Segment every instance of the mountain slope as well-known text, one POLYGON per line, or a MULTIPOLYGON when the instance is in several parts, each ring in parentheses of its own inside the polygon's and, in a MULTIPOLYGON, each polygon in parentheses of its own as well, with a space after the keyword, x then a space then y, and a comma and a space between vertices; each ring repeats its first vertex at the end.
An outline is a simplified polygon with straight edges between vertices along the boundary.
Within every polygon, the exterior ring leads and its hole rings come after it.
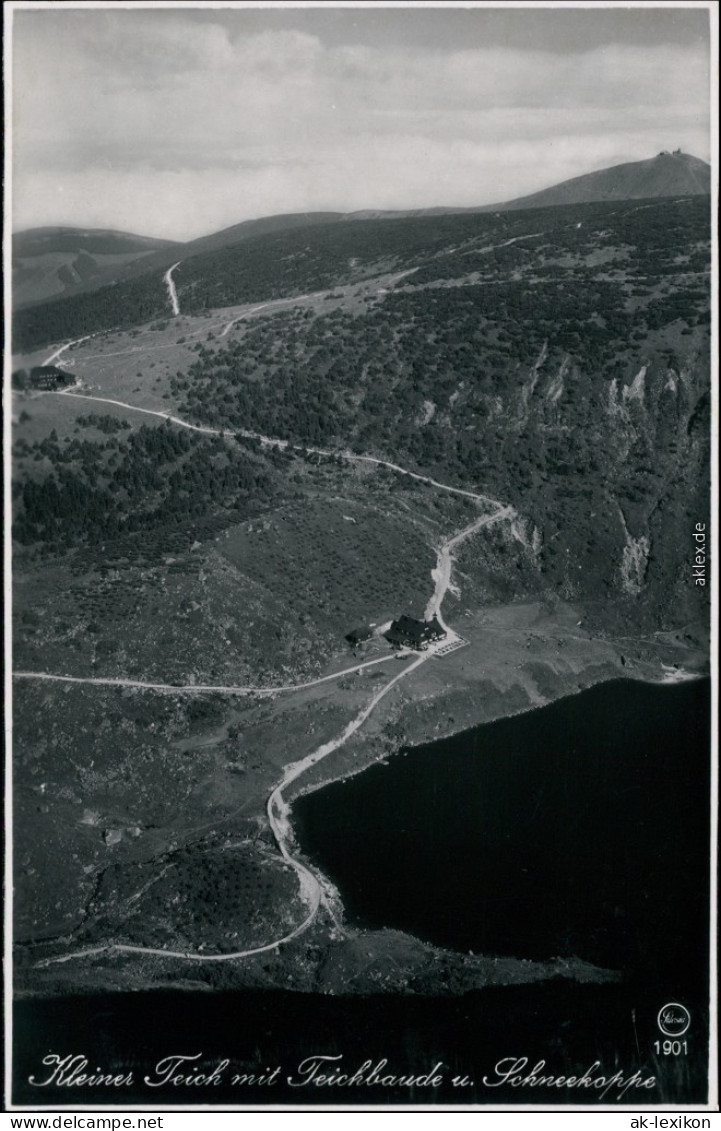
MULTIPOLYGON (((470 212, 422 217, 400 217, 344 223, 333 222, 278 230, 245 239, 239 244, 185 256, 183 246, 173 249, 173 261, 181 261, 173 277, 183 315, 319 292, 390 275, 412 276, 414 284, 454 276, 459 268, 466 274, 484 272, 489 261, 520 265, 537 243, 564 239, 573 250, 577 231, 596 230, 601 255, 609 222, 624 229, 618 236, 625 243, 639 207, 633 201, 568 205, 564 207, 470 212)), ((154 268, 149 270, 147 258, 137 265, 138 275, 118 279, 113 285, 96 288, 16 311, 13 326, 14 350, 23 354, 42 346, 118 327, 128 327, 171 315, 163 267, 153 255, 154 268)), ((659 226, 659 237, 663 243, 664 208, 678 208, 687 219, 709 216, 707 198, 688 196, 679 202, 661 197, 641 214, 659 226)))
POLYGON ((145 260, 155 252, 176 246, 173 241, 151 238, 113 230, 64 227, 42 227, 14 233, 12 240, 14 305, 24 305, 68 294, 87 284, 98 286, 110 281, 128 264, 138 259, 145 260))
MULTIPOLYGON (((258 236, 239 246, 185 259, 175 274, 181 314, 172 319, 161 272, 19 313, 15 329, 26 348, 112 329, 114 335, 71 350, 67 363, 115 405, 140 404, 230 436, 269 436, 329 452, 353 452, 391 460, 460 489, 479 490, 513 505, 519 517, 510 530, 488 533, 479 556, 470 545, 459 560, 464 598, 482 607, 525 598, 584 602, 584 618, 613 633, 698 625, 704 614, 704 591, 692 579, 687 532, 708 519, 709 357, 709 203, 703 195, 635 202, 605 202, 506 212, 331 224, 258 236), (256 315, 240 305, 261 302, 256 315)), ((124 482, 110 466, 108 490, 97 494, 101 467, 88 464, 81 512, 77 485, 59 457, 57 472, 40 489, 24 489, 25 519, 16 519, 29 546, 110 514, 107 496, 124 482)), ((33 477, 48 476, 39 459, 46 453, 38 447, 28 464, 33 477)))
POLYGON ((660 154, 648 160, 623 164, 593 173, 586 174, 514 200, 469 208, 436 207, 399 211, 367 210, 350 213, 322 212, 282 214, 246 221, 185 243, 153 239, 110 230, 85 230, 59 227, 33 229, 13 235, 13 295, 16 308, 78 292, 91 291, 119 280, 131 280, 152 270, 164 270, 177 258, 187 259, 217 251, 224 251, 252 239, 316 226, 404 219, 495 211, 509 211, 572 204, 706 194, 710 192, 710 166, 696 157, 678 152, 660 154))
POLYGON ((166 249, 161 249, 148 258, 129 265, 119 274, 119 278, 130 279, 149 270, 166 268, 179 258, 187 259, 208 253, 226 250, 258 237, 272 236, 285 231, 292 232, 297 229, 333 223, 344 219, 344 214, 336 212, 303 213, 281 214, 244 221, 221 230, 166 249))
MULTIPOLYGON (((405 262, 411 243, 420 252, 434 246, 439 232, 422 226, 434 220, 439 224, 459 218, 599 202, 698 196, 710 193, 710 166, 697 158, 677 152, 580 176, 517 200, 469 208, 436 207, 402 211, 368 210, 353 213, 325 212, 283 214, 246 221, 185 243, 148 239, 116 232, 69 229, 37 229, 13 237, 14 307, 19 308, 68 296, 79 299, 110 284, 141 288, 156 293, 158 309, 149 310, 148 317, 164 310, 162 274, 174 261, 183 260, 183 277, 218 271, 224 275, 247 272, 250 259, 263 259, 264 250, 274 259, 294 260, 287 272, 298 275, 299 288, 328 286, 327 272, 308 271, 308 259, 340 255, 332 273, 347 265, 349 259, 367 260, 371 244, 378 263, 385 257, 395 265, 416 266, 418 261, 405 262)), ((205 296, 209 307, 275 296, 264 289, 222 286, 205 296)), ((52 340, 49 322, 56 323, 61 312, 53 311, 48 322, 48 340, 52 340)), ((268 274, 259 263, 254 275, 268 274)), ((515 223, 511 218, 502 220, 501 227, 515 223)), ((117 295, 105 306, 116 304, 117 295)), ((197 304, 200 288, 192 300, 197 304)))
POLYGON ((312 212, 306 213, 280 214, 242 222, 206 236, 196 238, 181 245, 175 245, 176 249, 181 248, 185 258, 195 255, 230 247, 257 236, 270 235, 282 231, 334 222, 343 218, 343 214, 336 212, 312 212))

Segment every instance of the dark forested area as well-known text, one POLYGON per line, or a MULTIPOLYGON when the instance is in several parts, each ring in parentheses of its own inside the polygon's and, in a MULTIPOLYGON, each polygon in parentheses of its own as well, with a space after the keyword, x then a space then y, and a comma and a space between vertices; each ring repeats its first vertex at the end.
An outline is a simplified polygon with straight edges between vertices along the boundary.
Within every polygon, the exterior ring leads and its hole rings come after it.
POLYGON ((13 313, 13 352, 29 352, 44 345, 116 328, 121 329, 144 323, 169 311, 168 297, 161 273, 156 272, 129 282, 119 283, 92 292, 79 294, 19 309, 13 313))
MULTIPOLYGON (((54 552, 82 544, 91 550, 101 542, 113 543, 117 552, 151 560, 175 544, 186 549, 198 535, 218 529, 262 511, 275 496, 274 476, 266 461, 220 438, 204 437, 170 426, 142 427, 123 440, 116 435, 125 430, 122 423, 92 414, 87 420, 110 436, 102 442, 74 438, 62 444, 54 433, 34 446, 17 440, 14 453, 17 459, 43 458, 51 469, 39 477, 25 477, 15 483, 13 536, 21 546, 41 546, 54 552)), ((278 453, 269 457, 281 463, 287 458, 278 453)))
MULTIPOLYGON (((175 277, 182 311, 190 313, 252 301, 263 301, 340 286, 388 271, 414 270, 413 284, 454 278, 479 270, 499 278, 527 261, 547 244, 557 253, 576 254, 593 238, 600 248, 622 245, 629 250, 629 269, 657 275, 675 271, 678 265, 668 259, 668 248, 683 246, 692 262, 699 230, 708 231, 709 198, 689 197, 676 200, 655 200, 647 205, 637 201, 577 205, 508 212, 491 212, 360 220, 295 228, 256 236, 234 246, 185 258, 175 277)), ((140 324, 168 311, 168 300, 160 269, 98 290, 21 309, 14 318, 14 350, 25 352, 47 343, 114 328, 140 324)), ((182 260, 182 245, 178 245, 178 258, 182 260)))

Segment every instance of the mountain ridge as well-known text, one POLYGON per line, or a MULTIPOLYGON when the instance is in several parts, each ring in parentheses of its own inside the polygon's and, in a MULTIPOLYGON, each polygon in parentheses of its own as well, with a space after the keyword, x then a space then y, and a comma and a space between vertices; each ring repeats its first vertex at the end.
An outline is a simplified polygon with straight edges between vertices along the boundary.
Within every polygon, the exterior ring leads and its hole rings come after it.
POLYGON ((446 206, 401 210, 364 209, 352 212, 325 211, 284 213, 246 220, 188 241, 156 240, 110 229, 55 227, 29 229, 13 234, 14 302, 17 307, 94 290, 111 283, 130 280, 155 269, 165 270, 177 259, 189 259, 205 253, 230 249, 250 239, 324 225, 357 224, 375 220, 398 220, 439 216, 521 211, 525 209, 617 200, 654 199, 673 196, 696 196, 710 193, 710 164, 678 150, 672 153, 664 151, 649 159, 621 164, 571 178, 528 195, 493 204, 462 207, 446 206), (46 293, 30 295, 29 291, 39 289, 27 260, 38 259, 43 252, 27 250, 27 244, 41 246, 43 240, 59 243, 73 238, 88 241, 115 239, 134 241, 143 245, 127 251, 125 259, 111 262, 108 251, 101 255, 107 263, 88 262, 82 257, 90 254, 85 247, 80 248, 72 262, 67 262, 68 251, 61 263, 48 266, 55 289, 49 293, 43 277, 39 280, 46 293), (26 248, 23 258, 17 255, 18 242, 26 248))
POLYGON ((127 264, 137 259, 144 260, 155 253, 167 251, 177 246, 174 241, 145 236, 109 228, 79 228, 61 225, 49 225, 15 232, 12 236, 13 290, 15 305, 25 305, 44 301, 73 293, 89 285, 97 287, 114 280, 127 264))
POLYGON ((64 238, 73 240, 73 247, 77 246, 78 240, 90 244, 101 239, 115 240, 118 246, 134 247, 175 245, 183 242, 168 239, 142 235, 112 228, 93 228, 88 226, 56 225, 47 225, 17 230, 12 236, 13 248, 17 248, 27 255, 41 254, 55 249, 52 245, 62 244, 64 238))

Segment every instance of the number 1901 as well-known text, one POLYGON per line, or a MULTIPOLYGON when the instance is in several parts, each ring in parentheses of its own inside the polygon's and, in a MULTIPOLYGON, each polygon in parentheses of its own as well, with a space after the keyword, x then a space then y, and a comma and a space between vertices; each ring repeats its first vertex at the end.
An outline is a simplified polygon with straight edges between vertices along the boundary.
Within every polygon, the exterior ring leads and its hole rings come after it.
POLYGON ((653 1043, 658 1055, 671 1056, 687 1055, 687 1040, 665 1040, 662 1042, 658 1040, 653 1043))

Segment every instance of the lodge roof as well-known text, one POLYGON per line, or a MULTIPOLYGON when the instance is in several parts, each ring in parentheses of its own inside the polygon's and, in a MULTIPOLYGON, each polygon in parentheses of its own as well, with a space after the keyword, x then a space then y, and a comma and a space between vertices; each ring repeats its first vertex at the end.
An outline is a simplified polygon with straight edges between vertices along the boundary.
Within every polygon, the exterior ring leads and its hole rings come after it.
POLYGON ((71 375, 54 365, 41 365, 30 368, 30 377, 51 376, 60 376, 67 377, 71 375))
POLYGON ((394 638, 402 638, 415 643, 419 643, 447 635, 441 626, 436 616, 429 621, 420 621, 405 615, 392 622, 388 635, 394 638))

